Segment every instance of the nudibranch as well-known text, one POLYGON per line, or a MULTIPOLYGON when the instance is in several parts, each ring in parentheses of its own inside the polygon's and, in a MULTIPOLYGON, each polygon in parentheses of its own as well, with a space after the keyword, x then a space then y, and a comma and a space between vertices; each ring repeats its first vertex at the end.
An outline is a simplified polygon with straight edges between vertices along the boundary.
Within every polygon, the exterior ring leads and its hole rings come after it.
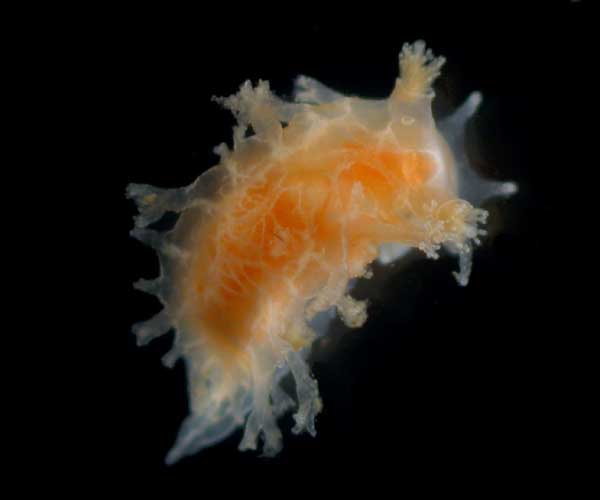
POLYGON ((165 308, 153 318, 133 326, 139 345, 174 329, 174 344, 163 360, 168 367, 183 357, 188 377, 189 412, 166 459, 168 464, 220 441, 245 425, 239 450, 262 448, 264 455, 273 456, 282 448, 282 435, 276 420, 290 409, 295 409, 293 433, 315 433, 315 416, 323 409, 318 387, 306 359, 317 334, 313 322, 317 314, 334 309, 348 327, 360 327, 368 317, 366 303, 349 295, 349 281, 370 276, 369 265, 376 259, 385 264, 401 257, 412 247, 435 259, 442 247, 459 258, 455 277, 461 286, 468 285, 473 250, 484 230, 487 212, 477 206, 490 197, 515 193, 515 183, 485 180, 470 169, 464 146, 464 126, 482 100, 476 91, 455 112, 436 126, 432 113, 433 84, 445 60, 434 56, 422 41, 404 45, 399 57, 400 75, 389 98, 381 100, 345 96, 308 77, 299 75, 291 103, 272 94, 267 81, 245 82, 236 95, 214 99, 236 115, 232 150, 223 143, 215 149, 221 160, 190 185, 179 189, 162 189, 142 184, 129 184, 126 195, 135 201, 139 211, 131 235, 157 250, 162 270, 158 279, 137 281, 134 287, 157 296, 165 308), (156 230, 156 223, 168 212, 179 214, 176 224, 168 231, 156 230), (281 379, 290 372, 295 382, 295 397, 282 390, 281 379))

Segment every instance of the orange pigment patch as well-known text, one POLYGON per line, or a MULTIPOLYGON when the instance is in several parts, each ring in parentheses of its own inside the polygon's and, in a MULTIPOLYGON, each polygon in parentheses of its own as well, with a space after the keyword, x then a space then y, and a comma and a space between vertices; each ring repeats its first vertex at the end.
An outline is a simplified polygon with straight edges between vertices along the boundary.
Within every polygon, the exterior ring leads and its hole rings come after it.
MULTIPOLYGON (((430 158, 423 154, 411 152, 376 151, 356 144, 345 144, 337 156, 318 165, 298 161, 272 169, 260 183, 226 196, 227 202, 233 206, 233 216, 217 223, 232 224, 217 243, 219 259, 214 258, 215 252, 206 253, 195 261, 196 290, 198 294, 196 317, 200 323, 200 331, 217 346, 229 352, 241 352, 247 341, 262 337, 253 322, 260 314, 262 296, 279 297, 278 303, 283 307, 292 304, 294 298, 282 282, 282 276, 288 276, 303 298, 323 285, 321 281, 327 274, 319 268, 338 268, 342 253, 340 223, 353 209, 359 213, 343 231, 347 239, 346 257, 349 267, 359 273, 376 256, 372 250, 382 243, 377 227, 382 223, 402 225, 402 219, 395 204, 399 193, 419 190, 434 169, 430 158), (302 274, 296 275, 300 261, 308 250, 319 255, 318 264, 311 263, 302 274), (208 296, 204 291, 216 288, 217 292, 208 296), (339 172, 338 165, 347 163, 347 167, 339 172), (361 193, 357 200, 357 185, 361 193)), ((226 213, 222 209, 214 213, 226 213)))

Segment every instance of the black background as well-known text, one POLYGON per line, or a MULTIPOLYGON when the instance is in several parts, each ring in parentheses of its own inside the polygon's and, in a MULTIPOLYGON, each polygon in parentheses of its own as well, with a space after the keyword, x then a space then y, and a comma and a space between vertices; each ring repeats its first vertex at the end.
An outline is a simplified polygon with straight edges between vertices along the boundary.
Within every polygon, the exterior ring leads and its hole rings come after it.
POLYGON ((411 8, 397 3, 392 9, 364 4, 340 15, 314 13, 298 4, 261 11, 241 11, 232 5, 229 15, 196 12, 186 27, 183 47, 166 51, 159 40, 170 38, 158 27, 148 28, 136 43, 128 73, 138 81, 137 115, 130 131, 140 149, 121 158, 104 176, 109 182, 111 269, 112 284, 103 315, 110 327, 103 335, 102 346, 108 358, 103 378, 106 411, 97 446, 89 451, 102 459, 101 475, 110 481, 116 475, 132 484, 150 484, 162 478, 192 479, 200 496, 206 484, 219 483, 224 495, 235 490, 256 492, 276 480, 290 485, 332 482, 350 486, 362 479, 370 480, 376 498, 392 483, 399 488, 416 477, 425 484, 450 481, 469 486, 479 481, 487 492, 521 479, 558 480, 547 476, 570 438, 560 423, 564 405, 557 396, 570 391, 565 378, 572 364, 564 345, 575 324, 567 311, 577 300, 567 289, 565 238, 573 238, 566 208, 576 194, 565 186, 576 172, 570 143, 575 127, 573 96, 584 90, 587 40, 591 23, 586 2, 562 2, 538 7, 498 3, 440 8, 429 3, 411 8), (447 257, 434 262, 418 254, 387 270, 376 267, 374 280, 358 287, 355 295, 371 299, 367 325, 351 332, 336 322, 326 344, 316 351, 313 368, 325 407, 317 422, 317 438, 291 435, 291 418, 283 418, 284 450, 274 460, 236 451, 241 431, 219 445, 168 468, 162 462, 187 411, 184 370, 181 361, 172 370, 163 367, 159 360, 170 344, 171 335, 138 349, 129 326, 159 311, 158 302, 130 287, 138 277, 152 278, 159 270, 152 251, 127 236, 135 207, 123 197, 129 181, 173 188, 187 184, 216 161, 211 148, 223 141, 231 143, 232 118, 209 99, 214 95, 231 95, 245 79, 267 79, 278 95, 290 95, 295 75, 307 74, 342 92, 368 97, 385 97, 391 90, 397 74, 397 56, 403 42, 424 39, 434 52, 448 60, 436 84, 435 115, 443 118, 476 89, 484 94, 483 106, 468 128, 469 152, 478 171, 490 177, 516 181, 521 189, 513 199, 489 202, 491 234, 476 253, 470 286, 458 288, 451 274, 457 264, 447 257), (191 133, 192 157, 170 149, 191 133))

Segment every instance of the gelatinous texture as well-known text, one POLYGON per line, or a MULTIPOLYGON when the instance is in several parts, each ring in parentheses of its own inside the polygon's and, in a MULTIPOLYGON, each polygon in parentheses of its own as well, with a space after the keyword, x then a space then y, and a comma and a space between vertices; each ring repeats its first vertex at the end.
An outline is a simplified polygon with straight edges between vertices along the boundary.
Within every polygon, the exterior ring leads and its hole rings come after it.
POLYGON ((283 444, 276 418, 295 407, 295 432, 315 433, 315 418, 322 406, 316 380, 312 377, 305 358, 316 335, 313 320, 318 313, 334 308, 349 327, 360 327, 367 318, 366 304, 348 295, 349 280, 368 276, 368 265, 378 257, 384 264, 402 256, 408 248, 418 248, 434 259, 442 246, 459 257, 459 270, 455 274, 460 285, 468 284, 473 246, 481 235, 487 212, 473 206, 491 196, 512 194, 516 185, 483 180, 469 169, 464 151, 464 124, 480 104, 481 96, 476 92, 437 129, 431 113, 432 83, 439 74, 444 59, 434 58, 421 41, 404 47, 400 56, 400 77, 387 100, 369 100, 344 96, 305 76, 297 78, 294 102, 284 102, 271 93, 268 82, 244 83, 237 95, 215 99, 236 115, 233 151, 221 144, 216 150, 222 160, 186 188, 165 190, 141 184, 128 185, 127 195, 136 201, 139 212, 132 235, 156 248, 160 256, 162 273, 155 281, 140 280, 135 287, 159 296, 165 308, 157 316, 133 327, 141 345, 173 328, 177 331, 173 349, 164 359, 170 366, 180 356, 185 359, 188 375, 190 412, 167 459, 168 464, 217 442, 245 423, 245 432, 239 449, 256 449, 262 436, 264 455, 275 455, 283 444), (147 227, 170 211, 181 214, 173 230, 161 233, 147 227), (284 393, 278 382, 290 371, 295 381, 296 397, 284 393))

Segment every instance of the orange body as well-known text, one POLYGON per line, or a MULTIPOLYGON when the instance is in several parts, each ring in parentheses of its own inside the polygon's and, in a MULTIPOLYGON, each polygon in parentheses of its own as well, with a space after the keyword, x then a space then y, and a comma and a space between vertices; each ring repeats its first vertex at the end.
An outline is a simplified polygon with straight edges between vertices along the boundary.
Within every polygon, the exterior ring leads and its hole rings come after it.
MULTIPOLYGON (((195 324, 215 346, 230 353, 240 352, 250 339, 258 339, 268 331, 259 322, 268 321, 261 312, 266 296, 272 303, 275 296, 278 309, 283 310, 294 306, 323 287, 341 261, 351 277, 362 276, 366 267, 376 256, 378 246, 387 241, 405 241, 408 245, 420 240, 420 229, 411 225, 411 217, 420 211, 426 197, 424 184, 434 170, 431 160, 426 154, 411 152, 395 152, 390 149, 379 150, 367 144, 345 143, 335 150, 322 152, 310 148, 274 166, 257 180, 231 191, 220 200, 219 216, 203 227, 198 241, 203 245, 196 257, 190 283, 198 303, 192 308, 195 324)), ((287 332, 287 339, 294 343, 293 332, 287 332)))

